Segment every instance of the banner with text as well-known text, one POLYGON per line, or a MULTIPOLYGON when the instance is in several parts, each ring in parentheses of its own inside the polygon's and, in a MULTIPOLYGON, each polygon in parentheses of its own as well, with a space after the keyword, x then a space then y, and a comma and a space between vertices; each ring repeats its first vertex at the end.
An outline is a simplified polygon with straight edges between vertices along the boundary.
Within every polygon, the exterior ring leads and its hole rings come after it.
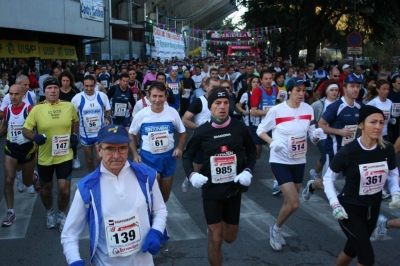
POLYGON ((44 59, 77 59, 76 50, 74 46, 53 44, 47 44, 30 41, 8 40, 0 40, 0 58, 21 58, 38 57, 44 59))
POLYGON ((151 55, 153 58, 160 57, 160 59, 169 59, 172 57, 177 57, 181 59, 185 58, 185 46, 183 36, 180 34, 173 33, 153 26, 153 33, 155 46, 152 48, 151 55))
POLYGON ((84 18, 92 20, 100 21, 104 21, 104 6, 103 1, 95 0, 80 0, 81 6, 81 17, 84 18))

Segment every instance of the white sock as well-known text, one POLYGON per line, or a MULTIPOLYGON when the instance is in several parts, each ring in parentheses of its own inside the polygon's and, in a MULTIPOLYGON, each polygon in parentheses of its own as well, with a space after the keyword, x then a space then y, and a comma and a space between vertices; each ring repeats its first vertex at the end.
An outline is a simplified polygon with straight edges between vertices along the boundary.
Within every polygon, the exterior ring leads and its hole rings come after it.
POLYGON ((8 209, 8 212, 12 212, 10 213, 14 214, 14 209, 8 209))
POLYGON ((274 229, 277 233, 278 232, 282 229, 279 227, 277 227, 276 222, 273 227, 273 231, 274 229))
POLYGON ((278 184, 277 180, 274 180, 274 186, 277 185, 278 185, 278 184))
POLYGON ((16 176, 19 178, 23 177, 22 176, 22 170, 18 171, 16 171, 16 176))
POLYGON ((47 215, 53 215, 54 213, 53 207, 52 209, 48 210, 47 211, 47 215))

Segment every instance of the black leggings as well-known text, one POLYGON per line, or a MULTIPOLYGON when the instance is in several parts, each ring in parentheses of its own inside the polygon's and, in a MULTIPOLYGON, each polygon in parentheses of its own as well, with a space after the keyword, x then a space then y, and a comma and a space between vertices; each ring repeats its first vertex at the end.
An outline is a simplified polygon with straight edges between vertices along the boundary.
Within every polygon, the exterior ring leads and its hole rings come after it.
POLYGON ((338 222, 348 239, 344 248, 343 251, 346 255, 353 258, 357 256, 358 262, 363 265, 374 265, 374 254, 370 240, 370 238, 376 225, 380 209, 380 205, 370 206, 362 206, 341 202, 341 203, 348 215, 348 219, 344 219, 338 222))

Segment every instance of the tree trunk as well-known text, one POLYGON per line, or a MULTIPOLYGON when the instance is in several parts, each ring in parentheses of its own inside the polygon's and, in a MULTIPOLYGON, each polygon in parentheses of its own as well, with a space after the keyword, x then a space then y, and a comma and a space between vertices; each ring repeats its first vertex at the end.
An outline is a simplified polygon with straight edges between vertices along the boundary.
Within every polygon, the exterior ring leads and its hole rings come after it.
POLYGON ((287 32, 281 32, 280 45, 280 55, 284 61, 289 59, 289 52, 288 41, 288 37, 287 32))
POLYGON ((318 44, 319 44, 314 32, 309 32, 311 33, 307 33, 307 40, 306 44, 307 52, 307 63, 313 63, 315 64, 317 60, 317 50, 318 44))

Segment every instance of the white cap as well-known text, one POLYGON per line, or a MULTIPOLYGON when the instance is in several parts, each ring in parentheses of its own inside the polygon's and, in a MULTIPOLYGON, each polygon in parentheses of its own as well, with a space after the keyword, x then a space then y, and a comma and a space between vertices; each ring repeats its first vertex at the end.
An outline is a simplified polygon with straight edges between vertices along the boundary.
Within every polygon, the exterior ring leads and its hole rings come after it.
POLYGON ((350 65, 348 64, 344 64, 342 67, 342 69, 345 69, 350 67, 350 65))

